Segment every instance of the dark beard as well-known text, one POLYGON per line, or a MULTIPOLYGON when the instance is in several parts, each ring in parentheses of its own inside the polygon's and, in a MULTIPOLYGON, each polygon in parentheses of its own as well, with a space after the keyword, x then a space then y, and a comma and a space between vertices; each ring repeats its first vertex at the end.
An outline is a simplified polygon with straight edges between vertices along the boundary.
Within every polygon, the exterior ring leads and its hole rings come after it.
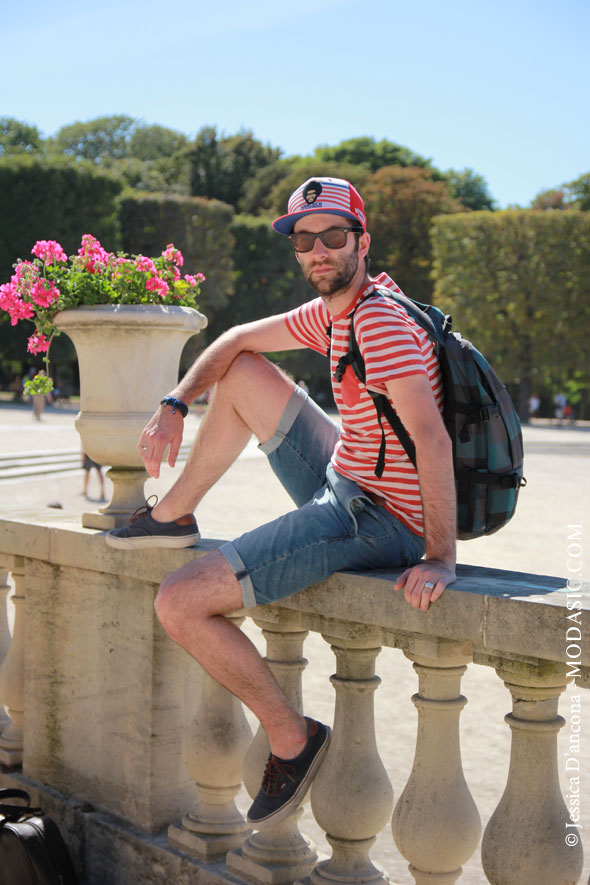
POLYGON ((304 271, 305 278, 311 287, 320 295, 324 297, 330 297, 347 288, 353 279, 357 271, 358 265, 358 247, 346 260, 335 269, 335 274, 328 279, 322 278, 316 282, 311 279, 311 274, 313 274, 313 266, 308 272, 304 271))

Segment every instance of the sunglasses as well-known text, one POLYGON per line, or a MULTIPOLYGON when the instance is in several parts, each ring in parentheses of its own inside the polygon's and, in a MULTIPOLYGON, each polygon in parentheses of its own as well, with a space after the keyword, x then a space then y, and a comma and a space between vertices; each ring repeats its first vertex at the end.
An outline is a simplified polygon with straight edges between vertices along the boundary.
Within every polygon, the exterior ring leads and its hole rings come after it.
POLYGON ((363 228, 359 226, 346 228, 335 227, 318 233, 306 232, 302 232, 294 233, 288 236, 296 252, 302 253, 311 251, 314 247, 317 238, 319 238, 325 247, 331 249, 340 249, 344 247, 347 241, 347 234, 351 232, 356 233, 363 233, 363 228))

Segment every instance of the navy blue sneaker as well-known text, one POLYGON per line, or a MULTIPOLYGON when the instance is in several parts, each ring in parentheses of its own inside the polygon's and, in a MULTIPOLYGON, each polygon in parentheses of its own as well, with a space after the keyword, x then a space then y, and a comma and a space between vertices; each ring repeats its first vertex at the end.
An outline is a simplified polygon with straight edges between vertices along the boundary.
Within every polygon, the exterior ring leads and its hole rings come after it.
POLYGON ((147 501, 145 506, 138 509, 132 516, 128 525, 110 531, 106 536, 107 545, 120 549, 143 549, 155 547, 180 548, 192 546, 200 540, 200 535, 194 514, 188 514, 170 522, 159 522, 151 516, 152 507, 147 501))
POLYGON ((283 821, 301 805, 328 749, 332 730, 323 724, 305 716, 307 721, 308 737, 306 746, 300 754, 292 759, 284 760, 271 754, 268 759, 261 788, 248 813, 247 820, 250 825, 259 830, 283 821))

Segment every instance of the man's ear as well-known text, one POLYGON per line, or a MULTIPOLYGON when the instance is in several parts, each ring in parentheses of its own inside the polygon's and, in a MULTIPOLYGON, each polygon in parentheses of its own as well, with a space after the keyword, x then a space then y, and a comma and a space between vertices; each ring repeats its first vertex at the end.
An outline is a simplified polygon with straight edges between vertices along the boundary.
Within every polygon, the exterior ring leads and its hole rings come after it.
POLYGON ((365 232, 359 236, 359 255, 362 259, 368 254, 370 247, 371 237, 368 232, 365 232))

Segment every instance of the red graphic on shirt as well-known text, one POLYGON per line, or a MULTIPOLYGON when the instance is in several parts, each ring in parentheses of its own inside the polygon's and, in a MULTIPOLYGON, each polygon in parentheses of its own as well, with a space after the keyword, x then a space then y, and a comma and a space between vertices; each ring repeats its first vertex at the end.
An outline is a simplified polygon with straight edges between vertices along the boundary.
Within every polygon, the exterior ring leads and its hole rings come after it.
POLYGON ((361 389, 359 381, 350 365, 348 365, 341 381, 340 389, 340 393, 343 401, 346 406, 351 407, 359 403, 361 398, 361 389))

